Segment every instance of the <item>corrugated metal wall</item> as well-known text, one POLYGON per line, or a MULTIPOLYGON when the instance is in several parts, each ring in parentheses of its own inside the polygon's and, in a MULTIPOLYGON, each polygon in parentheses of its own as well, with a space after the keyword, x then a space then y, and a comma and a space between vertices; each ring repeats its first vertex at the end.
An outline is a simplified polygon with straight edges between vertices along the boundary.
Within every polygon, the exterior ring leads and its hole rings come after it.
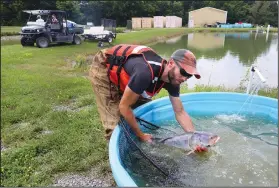
POLYGON ((175 16, 166 16, 166 28, 175 28, 182 27, 182 18, 175 16))
POLYGON ((204 27, 205 24, 215 24, 216 22, 225 23, 226 23, 227 19, 227 12, 225 11, 209 7, 205 7, 200 9, 199 9, 189 12, 189 16, 188 25, 192 24, 192 27, 204 27))
POLYGON ((154 16, 154 20, 153 18, 154 22, 154 28, 164 28, 165 26, 166 20, 165 22, 165 17, 163 16, 154 16))
POLYGON ((154 18, 148 17, 143 17, 141 21, 142 25, 142 28, 152 28, 152 27, 153 23, 152 25, 153 19, 154 18))
POLYGON ((132 29, 142 28, 140 27, 142 27, 141 22, 141 18, 134 18, 136 17, 132 18, 132 29))
POLYGON ((142 28, 153 28, 151 27, 158 28, 165 28, 163 27, 169 28, 173 28, 182 27, 182 18, 175 16, 154 16, 153 18, 149 17, 136 18, 132 18, 132 27, 133 29, 142 28))

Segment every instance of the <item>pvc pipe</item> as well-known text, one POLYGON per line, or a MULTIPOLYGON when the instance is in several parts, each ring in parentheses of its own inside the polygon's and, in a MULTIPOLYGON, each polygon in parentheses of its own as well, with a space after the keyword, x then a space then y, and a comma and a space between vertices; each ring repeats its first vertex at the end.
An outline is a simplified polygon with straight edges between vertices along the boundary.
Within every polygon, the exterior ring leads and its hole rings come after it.
POLYGON ((270 28, 270 25, 267 26, 266 37, 266 42, 268 39, 269 32, 270 28))
POLYGON ((263 83, 267 82, 266 81, 266 80, 262 75, 259 70, 255 67, 254 68, 255 72, 257 73, 263 83))
POLYGON ((250 69, 250 76, 247 88, 246 93, 247 94, 249 94, 249 92, 251 85, 252 80, 254 73, 253 66, 251 66, 250 69))
POLYGON ((267 28, 267 33, 268 33, 270 29, 270 25, 268 25, 267 28))

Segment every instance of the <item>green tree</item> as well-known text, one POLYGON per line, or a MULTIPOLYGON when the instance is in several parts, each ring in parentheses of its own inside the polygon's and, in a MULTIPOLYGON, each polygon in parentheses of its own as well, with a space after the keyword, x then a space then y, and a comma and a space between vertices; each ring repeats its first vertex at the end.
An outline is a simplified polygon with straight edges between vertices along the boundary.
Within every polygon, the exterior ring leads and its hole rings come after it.
POLYGON ((270 24, 275 27, 278 27, 278 1, 272 1, 274 2, 270 2, 270 14, 271 14, 268 18, 267 20, 269 24, 270 24))
POLYGON ((56 6, 59 10, 63 10, 66 11, 68 19, 78 22, 80 22, 80 20, 83 14, 80 11, 80 2, 78 1, 58 1, 56 2, 56 6))
POLYGON ((24 4, 22 0, 13 0, 15 1, 8 0, 5 0, 1 1, 1 25, 21 25, 22 23, 22 11, 24 7, 24 4))
POLYGON ((270 17, 272 16, 272 12, 270 12, 270 8, 271 2, 267 1, 256 1, 252 6, 250 9, 250 16, 248 16, 248 19, 254 24, 258 24, 262 25, 268 23, 266 22, 270 21, 270 17))

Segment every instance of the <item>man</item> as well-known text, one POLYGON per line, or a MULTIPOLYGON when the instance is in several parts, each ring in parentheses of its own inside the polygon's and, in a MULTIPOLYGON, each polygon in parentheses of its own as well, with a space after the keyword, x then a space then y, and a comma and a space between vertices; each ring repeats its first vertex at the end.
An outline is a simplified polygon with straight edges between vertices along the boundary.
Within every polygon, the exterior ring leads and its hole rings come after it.
POLYGON ((186 132, 193 132, 195 129, 189 116, 185 111, 179 96, 180 84, 190 78, 194 75, 198 80, 200 76, 196 69, 196 59, 193 53, 185 49, 181 49, 174 52, 168 61, 162 58, 151 48, 144 46, 120 44, 108 49, 103 49, 96 54, 93 59, 89 74, 95 95, 97 107, 106 133, 105 137, 109 140, 112 132, 118 122, 121 114, 131 127, 137 137, 142 141, 152 142, 152 135, 143 133, 140 129, 133 113, 132 109, 141 104, 147 102, 163 88, 168 91, 175 114, 176 119, 186 132))
POLYGON ((55 14, 52 14, 51 21, 51 23, 55 24, 59 22, 58 21, 55 14))
POLYGON ((44 23, 44 20, 40 17, 42 16, 38 15, 37 18, 36 22, 39 22, 44 23))

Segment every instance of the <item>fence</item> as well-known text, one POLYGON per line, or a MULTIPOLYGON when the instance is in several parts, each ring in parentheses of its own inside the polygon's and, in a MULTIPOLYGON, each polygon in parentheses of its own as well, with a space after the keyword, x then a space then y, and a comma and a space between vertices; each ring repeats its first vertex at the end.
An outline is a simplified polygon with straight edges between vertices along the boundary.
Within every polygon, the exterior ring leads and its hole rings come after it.
POLYGON ((131 20, 127 20, 126 30, 127 29, 128 30, 132 30, 132 21, 131 20))
POLYGON ((132 18, 132 28, 134 29, 143 27, 141 26, 142 22, 141 24, 141 18, 132 18))
POLYGON ((153 18, 154 22, 154 28, 164 28, 165 26, 165 17, 163 16, 154 16, 154 20, 153 18))
POLYGON ((182 18, 175 16, 166 16, 166 28, 173 28, 182 27, 182 18))
POLYGON ((114 33, 116 33, 116 20, 108 19, 103 18, 101 21, 101 25, 105 28, 103 29, 106 30, 110 31, 114 33))

